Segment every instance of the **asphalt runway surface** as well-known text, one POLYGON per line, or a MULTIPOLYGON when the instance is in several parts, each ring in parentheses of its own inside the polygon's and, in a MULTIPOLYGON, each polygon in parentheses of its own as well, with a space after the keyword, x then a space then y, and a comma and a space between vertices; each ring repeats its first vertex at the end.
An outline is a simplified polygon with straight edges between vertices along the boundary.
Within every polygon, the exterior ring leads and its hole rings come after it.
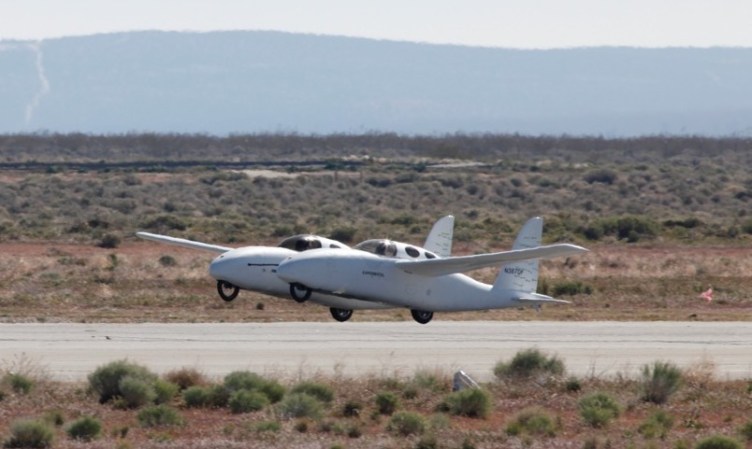
POLYGON ((315 375, 374 376, 409 376, 419 370, 436 370, 450 374, 461 369, 479 381, 491 381, 493 367, 500 360, 508 361, 520 350, 534 347, 561 358, 572 375, 605 377, 619 375, 636 376, 643 365, 659 360, 672 362, 683 368, 711 364, 717 379, 752 379, 752 323, 744 322, 496 322, 480 321, 458 322, 437 320, 426 325, 409 322, 289 322, 285 323, 113 324, 36 323, 0 324, 0 369, 31 367, 56 380, 81 381, 99 366, 114 360, 125 359, 142 364, 159 374, 183 367, 195 368, 209 376, 219 378, 234 370, 247 370, 284 379, 308 378, 315 375))

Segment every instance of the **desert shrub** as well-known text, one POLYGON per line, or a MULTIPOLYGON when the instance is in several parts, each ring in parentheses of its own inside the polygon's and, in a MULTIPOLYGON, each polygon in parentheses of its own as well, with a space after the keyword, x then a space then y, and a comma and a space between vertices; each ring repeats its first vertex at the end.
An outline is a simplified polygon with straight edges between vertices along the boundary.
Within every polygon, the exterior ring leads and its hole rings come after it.
POLYGON ((681 383, 682 374, 680 369, 671 363, 658 361, 650 365, 644 365, 642 369, 641 381, 642 395, 642 400, 658 404, 662 404, 666 402, 673 393, 677 391, 681 383))
POLYGON ((20 394, 26 394, 30 393, 33 388, 34 383, 29 377, 22 374, 16 373, 8 373, 4 378, 2 383, 7 383, 14 392, 20 394))
POLYGON ((131 363, 125 360, 120 360, 101 366, 88 376, 89 385, 93 391, 100 395, 100 403, 104 403, 114 398, 122 395, 120 388, 121 380, 127 377, 144 380, 148 383, 152 383, 156 379, 156 375, 152 373, 145 367, 131 363))
POLYGON ((592 294, 592 287, 589 286, 579 281, 562 281, 564 282, 557 283, 552 286, 550 291, 553 296, 558 296, 567 295, 572 296, 580 294, 585 294, 589 295, 592 294))
POLYGON ((85 416, 76 420, 70 425, 66 431, 67 435, 72 439, 74 439, 88 442, 96 438, 100 435, 102 427, 101 422, 93 417, 85 416))
POLYGON ((743 449, 743 445, 736 440, 728 437, 719 435, 715 435, 704 439, 699 442, 695 447, 695 449, 743 449))
POLYGON ((179 386, 169 381, 161 379, 156 379, 153 385, 154 390, 156 395, 155 402, 157 404, 167 403, 171 401, 177 394, 179 390, 179 386))
POLYGON ((361 403, 357 401, 353 400, 348 400, 344 405, 342 411, 342 415, 345 417, 355 417, 360 416, 363 407, 361 403))
POLYGON ((210 387, 208 391, 209 392, 208 405, 218 408, 222 408, 227 406, 231 393, 224 385, 215 385, 210 387))
POLYGON ((644 437, 649 439, 657 437, 661 439, 664 439, 673 425, 673 418, 668 414, 662 410, 658 410, 647 418, 638 428, 638 432, 644 437))
POLYGON ((281 384, 276 381, 272 380, 267 380, 261 388, 260 391, 267 396, 271 403, 277 403, 284 397, 285 393, 285 388, 281 384))
POLYGON ((166 267, 173 267, 177 265, 177 262, 175 258, 169 255, 164 255, 159 258, 159 262, 161 266, 166 267))
POLYGON ((176 409, 164 404, 147 407, 140 411, 137 416, 138 422, 144 427, 154 427, 175 426, 179 426, 183 424, 184 420, 176 409))
POLYGON ((491 404, 490 394, 484 390, 476 388, 470 388, 450 393, 445 399, 444 403, 448 412, 454 415, 461 416, 465 416, 475 418, 486 418, 490 412, 491 404))
POLYGON ((350 243, 354 237, 357 232, 356 228, 349 226, 333 229, 329 236, 331 239, 345 243, 350 243))
POLYGON ((305 393, 310 395, 325 403, 333 401, 334 393, 331 387, 320 383, 310 382, 303 382, 296 385, 291 389, 291 393, 305 393))
POLYGON ((98 245, 99 247, 109 249, 113 249, 118 247, 121 243, 121 239, 116 235, 107 233, 103 236, 98 245))
POLYGON ((506 433, 513 436, 518 436, 524 434, 534 436, 546 436, 553 437, 556 433, 556 425, 553 419, 546 413, 538 409, 526 409, 519 413, 506 427, 506 433))
POLYGON ((224 380, 224 385, 227 390, 232 393, 241 390, 258 391, 266 395, 270 402, 275 403, 280 401, 284 395, 285 391, 284 387, 276 381, 264 379, 263 377, 255 373, 247 371, 236 371, 227 375, 224 380))
POLYGON ((210 405, 210 392, 208 388, 200 386, 191 386, 184 390, 182 394, 183 399, 187 407, 192 408, 196 408, 205 407, 210 405))
POLYGON ((65 421, 65 416, 61 410, 51 410, 44 413, 42 420, 47 423, 54 425, 56 427, 62 426, 65 421))
POLYGON ((740 433, 748 442, 752 442, 752 420, 750 421, 749 421, 740 428, 740 433))
POLYGON ((53 430, 49 425, 43 422, 35 420, 22 420, 14 423, 11 427, 11 435, 9 439, 4 442, 4 447, 9 448, 31 448, 35 449, 42 448, 47 448, 51 446, 54 435, 53 430))
POLYGON ((294 393, 289 395, 288 395, 281 401, 280 401, 278 410, 281 416, 286 419, 297 418, 303 418, 305 417, 315 419, 321 415, 322 411, 322 406, 320 401, 313 397, 305 393, 294 393))
POLYGON ((518 378, 527 378, 541 374, 547 374, 557 376, 562 375, 565 370, 563 362, 558 357, 554 356, 548 357, 536 348, 519 351, 513 358, 510 363, 498 362, 493 370, 497 378, 513 377, 518 378))
POLYGON ((566 381, 564 387, 566 392, 578 392, 583 388, 579 379, 575 377, 569 377, 566 381))
POLYGON ((232 394, 228 403, 231 411, 236 414, 244 413, 248 413, 261 410, 262 409, 269 404, 269 400, 266 395, 258 391, 240 390, 232 394))
POLYGON ((419 388, 435 392, 441 392, 450 390, 451 383, 448 379, 442 378, 440 375, 430 371, 417 371, 410 382, 410 384, 419 388))
POLYGON ((614 170, 606 169, 598 169, 587 172, 583 179, 590 184, 597 183, 601 183, 609 185, 613 184, 616 180, 618 176, 614 170))
POLYGON ((265 382, 265 379, 261 376, 255 373, 248 371, 234 371, 225 376, 224 381, 224 385, 229 391, 233 392, 241 390, 259 390, 265 382))
POLYGON ((137 377, 127 376, 122 378, 119 384, 120 396, 128 408, 137 408, 154 402, 157 396, 152 383, 148 381, 137 377))
POLYGON ((426 426, 425 420, 422 415, 414 412, 403 411, 394 414, 390 419, 387 428, 388 431, 396 435, 408 436, 411 435, 420 435, 424 433, 426 426))
POLYGON ((255 427, 256 432, 261 433, 267 432, 276 433, 281 430, 281 424, 277 421, 263 421, 256 424, 255 427))
POLYGON ((388 392, 381 392, 376 395, 375 400, 376 406, 379 413, 383 415, 392 415, 399 405, 399 401, 397 397, 394 393, 388 392))
POLYGON ((582 418, 590 425, 597 428, 604 427, 613 419, 619 416, 620 412, 620 407, 612 397, 605 393, 593 393, 581 399, 578 404, 579 411, 582 418))
POLYGON ((165 379, 177 385, 181 391, 196 385, 204 385, 208 384, 208 381, 204 375, 196 369, 190 368, 182 368, 177 370, 171 371, 165 375, 165 379))

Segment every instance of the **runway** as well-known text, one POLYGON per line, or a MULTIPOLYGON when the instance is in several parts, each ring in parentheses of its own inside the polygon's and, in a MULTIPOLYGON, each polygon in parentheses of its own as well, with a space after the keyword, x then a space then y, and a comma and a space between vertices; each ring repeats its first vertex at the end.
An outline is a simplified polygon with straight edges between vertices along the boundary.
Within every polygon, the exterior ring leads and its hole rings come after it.
POLYGON ((318 374, 351 376, 368 375, 411 375, 417 370, 437 370, 450 374, 460 368, 481 382, 491 380, 493 367, 500 360, 509 361, 518 350, 535 347, 564 360, 568 373, 580 376, 636 375, 642 365, 658 360, 670 361, 683 368, 710 362, 718 379, 752 378, 752 323, 742 322, 541 322, 435 321, 423 326, 412 322, 332 322, 156 324, 74 324, 70 323, 30 324, 0 324, 0 368, 7 369, 20 365, 31 365, 55 380, 80 381, 102 364, 123 358, 143 364, 159 374, 182 367, 193 367, 217 379, 234 370, 244 369, 282 378, 294 379, 318 374))

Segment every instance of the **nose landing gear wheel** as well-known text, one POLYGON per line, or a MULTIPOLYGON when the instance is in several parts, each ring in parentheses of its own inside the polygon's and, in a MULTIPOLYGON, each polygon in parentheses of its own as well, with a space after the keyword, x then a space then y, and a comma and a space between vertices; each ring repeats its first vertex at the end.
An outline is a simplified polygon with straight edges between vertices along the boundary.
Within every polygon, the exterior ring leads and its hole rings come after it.
POLYGON ((290 293, 293 299, 298 303, 302 303, 309 299, 312 293, 312 290, 301 284, 297 283, 292 283, 294 284, 290 284, 290 293))
POLYGON ((217 290, 219 295, 224 301, 229 302, 233 301, 237 297, 239 292, 239 288, 228 282, 221 280, 217 281, 217 290))
POLYGON ((411 310, 411 315, 415 321, 421 324, 426 324, 432 320, 433 316, 433 312, 416 310, 411 310))
POLYGON ((353 311, 348 309, 330 308, 330 312, 332 317, 336 320, 340 322, 344 322, 350 319, 353 314, 353 311))

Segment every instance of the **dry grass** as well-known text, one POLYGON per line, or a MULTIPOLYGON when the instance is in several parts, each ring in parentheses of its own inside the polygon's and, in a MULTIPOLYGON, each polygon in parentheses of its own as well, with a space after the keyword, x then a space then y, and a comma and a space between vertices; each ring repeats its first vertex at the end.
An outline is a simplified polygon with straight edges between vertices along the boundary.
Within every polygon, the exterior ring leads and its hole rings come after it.
MULTIPOLYGON (((327 321, 331 318, 326 308, 312 304, 300 304, 287 300, 244 291, 234 303, 226 304, 217 297, 213 281, 206 272, 212 254, 140 242, 128 242, 115 249, 103 249, 88 245, 31 243, 27 244, 0 244, 0 322, 46 321, 91 322, 170 322, 327 321), (167 254, 175 259, 175 266, 163 266, 159 259, 167 254)), ((561 283, 578 282, 591 289, 592 293, 561 297, 572 301, 571 305, 551 306, 538 313, 529 310, 508 309, 495 311, 439 314, 438 319, 547 320, 752 320, 752 285, 748 281, 748 273, 752 271, 752 253, 739 247, 667 246, 635 246, 597 245, 587 254, 566 260, 544 261, 541 272, 541 286, 551 289, 561 283), (714 289, 714 301, 708 304, 697 296, 710 286, 714 289)), ((377 311, 358 311, 352 320, 411 320, 409 312, 403 308, 377 311)), ((487 268, 472 275, 479 279, 491 283, 497 270, 487 268)), ((458 245, 456 253, 471 252, 471 248, 458 245)), ((504 242, 491 250, 508 248, 510 243, 504 242)))

